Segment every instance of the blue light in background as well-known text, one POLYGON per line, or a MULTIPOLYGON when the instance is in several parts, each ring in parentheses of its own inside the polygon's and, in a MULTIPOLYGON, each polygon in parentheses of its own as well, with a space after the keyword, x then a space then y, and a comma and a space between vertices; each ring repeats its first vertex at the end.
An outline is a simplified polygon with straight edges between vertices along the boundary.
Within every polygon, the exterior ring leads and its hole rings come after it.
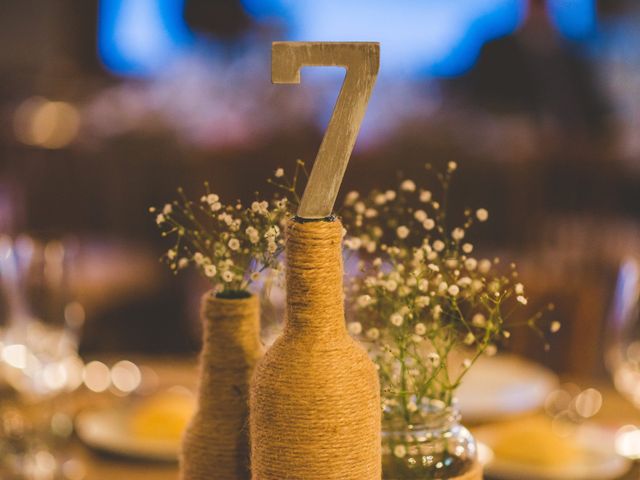
MULTIPOLYGON (((378 41, 384 44, 381 54, 385 66, 380 75, 413 77, 426 75, 452 76, 461 75, 473 66, 483 45, 490 40, 512 33, 523 21, 527 9, 525 0, 241 0, 246 11, 258 22, 270 22, 281 25, 287 40, 352 41, 378 41)), ((185 24, 182 14, 185 0, 100 0, 98 36, 98 47, 101 60, 108 69, 122 75, 147 76, 157 74, 195 44, 196 39, 185 24)), ((597 20, 595 0, 548 0, 549 15, 563 35, 578 41, 595 32, 597 20)))
POLYGON ((289 28, 286 34, 288 40, 353 41, 362 40, 382 42, 384 46, 381 53, 385 68, 380 75, 412 75, 429 74, 441 76, 459 75, 473 66, 482 46, 486 41, 513 32, 522 21, 526 8, 526 0, 425 0, 418 2, 413 0, 344 0, 241 0, 245 8, 258 22, 278 18, 289 28))
POLYGON ((99 0, 98 52, 103 63, 112 72, 125 75, 144 76, 156 74, 181 55, 193 42, 193 37, 183 19, 184 0, 99 0))
POLYGON ((590 36, 596 31, 597 23, 597 8, 595 0, 548 0, 548 9, 549 15, 560 32, 565 36, 574 40, 580 40, 590 36))

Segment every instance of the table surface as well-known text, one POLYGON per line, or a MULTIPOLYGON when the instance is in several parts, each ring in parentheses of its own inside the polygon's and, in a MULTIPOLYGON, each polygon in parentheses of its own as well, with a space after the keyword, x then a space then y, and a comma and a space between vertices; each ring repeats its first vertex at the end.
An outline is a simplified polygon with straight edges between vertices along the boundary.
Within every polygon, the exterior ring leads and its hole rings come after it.
MULTIPOLYGON (((177 463, 152 463, 144 461, 134 461, 93 451, 83 445, 76 438, 70 447, 70 454, 82 462, 86 470, 85 480, 138 480, 147 479, 160 480, 177 479, 178 473, 177 463)), ((603 396, 603 404, 601 409, 594 420, 613 427, 617 427, 627 424, 640 425, 640 412, 629 402, 622 397, 608 384, 604 382, 591 381, 587 379, 570 379, 582 388, 593 387, 599 390, 603 396)), ((194 388, 197 374, 195 359, 165 360, 161 362, 154 362, 153 367, 161 378, 172 384, 178 384, 194 388)), ((631 480, 640 478, 640 467, 636 466, 633 470, 619 480, 631 480)))

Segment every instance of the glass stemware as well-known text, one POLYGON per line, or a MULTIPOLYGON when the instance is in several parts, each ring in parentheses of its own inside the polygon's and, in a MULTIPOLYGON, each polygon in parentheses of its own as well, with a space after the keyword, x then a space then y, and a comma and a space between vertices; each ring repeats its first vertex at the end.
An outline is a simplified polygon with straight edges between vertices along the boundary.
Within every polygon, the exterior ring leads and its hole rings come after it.
POLYGON ((636 258, 628 258, 623 261, 619 270, 612 303, 607 321, 606 364, 612 375, 615 387, 620 393, 631 401, 636 407, 640 408, 640 265, 636 258))
POLYGON ((82 362, 77 353, 79 329, 84 321, 84 311, 77 302, 70 301, 66 280, 69 259, 61 242, 40 243, 27 236, 21 236, 14 241, 7 237, 0 237, 0 274, 4 322, 0 334, 0 373, 3 381, 14 390, 14 396, 0 396, 0 471, 2 478, 49 479, 62 478, 58 447, 72 433, 71 417, 61 407, 61 396, 76 389, 82 382, 82 362))

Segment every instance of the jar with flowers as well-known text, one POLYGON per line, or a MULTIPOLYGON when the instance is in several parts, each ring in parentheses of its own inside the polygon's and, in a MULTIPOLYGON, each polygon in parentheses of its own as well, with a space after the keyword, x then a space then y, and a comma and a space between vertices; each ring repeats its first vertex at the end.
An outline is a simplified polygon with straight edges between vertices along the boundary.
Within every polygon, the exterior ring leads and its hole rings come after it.
POLYGON ((497 259, 480 258, 475 255, 475 247, 467 238, 472 227, 489 219, 487 209, 465 210, 458 224, 450 224, 446 214, 447 196, 457 163, 449 162, 445 171, 435 174, 435 189, 422 188, 412 179, 401 179, 399 188, 362 195, 357 192, 347 193, 341 214, 348 233, 345 248, 359 255, 359 273, 352 279, 348 294, 352 312, 348 330, 366 344, 376 364, 380 376, 383 416, 383 472, 386 480, 423 479, 458 479, 473 480, 483 478, 474 438, 462 424, 455 394, 468 371, 482 355, 494 355, 500 342, 509 337, 511 329, 523 324, 542 334, 542 310, 531 315, 526 312, 527 298, 514 263, 504 270, 497 259), (514 312, 524 309, 518 320, 512 321, 514 312))

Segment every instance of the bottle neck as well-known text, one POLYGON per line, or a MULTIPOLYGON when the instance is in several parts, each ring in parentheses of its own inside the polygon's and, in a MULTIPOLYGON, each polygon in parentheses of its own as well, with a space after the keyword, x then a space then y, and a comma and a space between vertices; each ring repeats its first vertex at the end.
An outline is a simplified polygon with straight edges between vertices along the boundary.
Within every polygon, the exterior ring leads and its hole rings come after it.
POLYGON ((260 328, 260 313, 259 300, 255 295, 245 298, 229 299, 216 297, 213 292, 208 292, 203 296, 201 304, 201 315, 204 324, 203 339, 203 356, 215 357, 215 359, 223 359, 225 365, 232 365, 236 364, 239 369, 245 366, 247 361, 251 362, 259 357, 262 349, 259 336, 260 328))
POLYGON ((339 335, 346 334, 344 311, 342 245, 343 227, 339 220, 321 220, 303 223, 293 219, 288 222, 286 240, 287 262, 287 321, 286 330, 287 334, 310 335, 317 339, 328 339, 327 335, 339 335))

